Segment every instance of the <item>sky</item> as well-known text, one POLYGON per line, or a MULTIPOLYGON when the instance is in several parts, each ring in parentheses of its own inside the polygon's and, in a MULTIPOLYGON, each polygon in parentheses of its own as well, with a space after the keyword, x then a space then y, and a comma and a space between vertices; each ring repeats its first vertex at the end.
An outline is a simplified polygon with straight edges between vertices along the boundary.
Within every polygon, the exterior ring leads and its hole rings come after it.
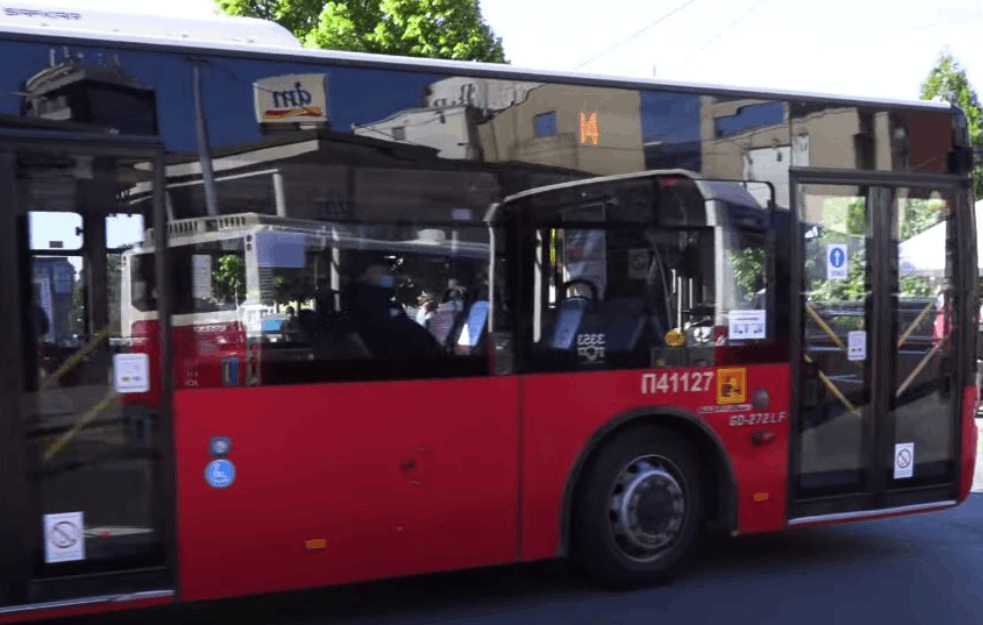
MULTIPOLYGON (((684 82, 891 99, 918 99, 920 85, 943 49, 948 48, 963 66, 977 91, 983 87, 983 0, 826 0, 822 3, 787 0, 497 0, 481 0, 481 8, 486 21, 503 40, 507 56, 514 66, 536 69, 573 71, 684 82)), ((141 9, 131 0, 55 0, 61 7, 190 16, 214 14, 213 0, 171 0, 141 9)))

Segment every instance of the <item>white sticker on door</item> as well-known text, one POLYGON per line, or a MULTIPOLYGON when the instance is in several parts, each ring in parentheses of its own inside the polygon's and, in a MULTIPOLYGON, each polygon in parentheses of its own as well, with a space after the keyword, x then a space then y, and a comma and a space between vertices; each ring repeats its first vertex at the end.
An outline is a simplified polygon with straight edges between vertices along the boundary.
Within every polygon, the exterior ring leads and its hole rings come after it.
POLYGON ((847 244, 827 244, 827 280, 845 280, 848 278, 847 255, 847 244))
POLYGON ((212 265, 212 256, 207 254, 192 254, 192 289, 193 297, 200 299, 207 300, 211 299, 213 295, 213 287, 212 278, 213 274, 212 265))
POLYGON ((848 333, 848 359, 851 361, 862 361, 866 359, 867 336, 866 331, 860 330, 858 331, 852 331, 848 333))
POLYGON ((43 518, 43 523, 45 547, 45 563, 56 563, 82 560, 85 558, 83 512, 72 512, 70 513, 46 514, 43 518))
POLYGON ((908 442, 895 444, 894 479, 904 479, 913 477, 914 453, 914 442, 908 442))
POLYGON ((113 359, 114 379, 114 388, 119 394, 134 393, 145 393, 150 390, 149 373, 149 358, 147 354, 132 353, 128 354, 115 354, 113 359))
POLYGON ((766 310, 733 310, 729 312, 728 335, 728 340, 734 341, 760 339, 766 338, 766 310))

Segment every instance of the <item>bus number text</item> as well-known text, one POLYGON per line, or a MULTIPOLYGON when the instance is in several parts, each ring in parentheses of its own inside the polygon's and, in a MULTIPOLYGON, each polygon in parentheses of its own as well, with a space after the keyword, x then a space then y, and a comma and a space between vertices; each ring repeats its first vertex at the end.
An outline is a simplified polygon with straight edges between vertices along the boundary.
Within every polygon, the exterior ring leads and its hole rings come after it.
POLYGON ((754 413, 747 415, 734 415, 729 418, 729 426, 736 427, 777 424, 784 422, 787 416, 785 410, 780 412, 754 413))
POLYGON ((579 334, 577 337, 577 354, 584 360, 588 362, 604 361, 605 357, 606 334, 579 334))
POLYGON ((715 373, 711 371, 703 372, 680 372, 657 374, 642 374, 641 389, 642 394, 705 392, 710 390, 715 373))

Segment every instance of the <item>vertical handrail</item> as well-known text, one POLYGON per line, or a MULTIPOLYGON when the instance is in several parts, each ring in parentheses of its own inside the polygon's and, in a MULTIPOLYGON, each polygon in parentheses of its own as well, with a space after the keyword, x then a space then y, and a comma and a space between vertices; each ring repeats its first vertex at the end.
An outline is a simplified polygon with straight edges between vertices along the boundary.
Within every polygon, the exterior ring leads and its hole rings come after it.
POLYGON ((193 100, 194 98, 197 142, 205 196, 206 211, 209 216, 218 216, 216 191, 208 137, 207 124, 203 96, 201 69, 202 61, 195 57, 192 61, 193 79, 193 100))

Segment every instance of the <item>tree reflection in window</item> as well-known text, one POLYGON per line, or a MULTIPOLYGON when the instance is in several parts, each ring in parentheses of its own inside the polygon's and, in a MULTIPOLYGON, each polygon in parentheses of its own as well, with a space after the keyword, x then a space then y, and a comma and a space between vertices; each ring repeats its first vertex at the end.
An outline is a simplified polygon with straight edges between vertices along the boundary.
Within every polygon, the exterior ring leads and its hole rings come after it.
POLYGON ((243 265, 241 254, 225 254, 218 257, 213 272, 213 286, 215 298, 221 302, 237 303, 244 300, 246 291, 245 269, 243 265))

